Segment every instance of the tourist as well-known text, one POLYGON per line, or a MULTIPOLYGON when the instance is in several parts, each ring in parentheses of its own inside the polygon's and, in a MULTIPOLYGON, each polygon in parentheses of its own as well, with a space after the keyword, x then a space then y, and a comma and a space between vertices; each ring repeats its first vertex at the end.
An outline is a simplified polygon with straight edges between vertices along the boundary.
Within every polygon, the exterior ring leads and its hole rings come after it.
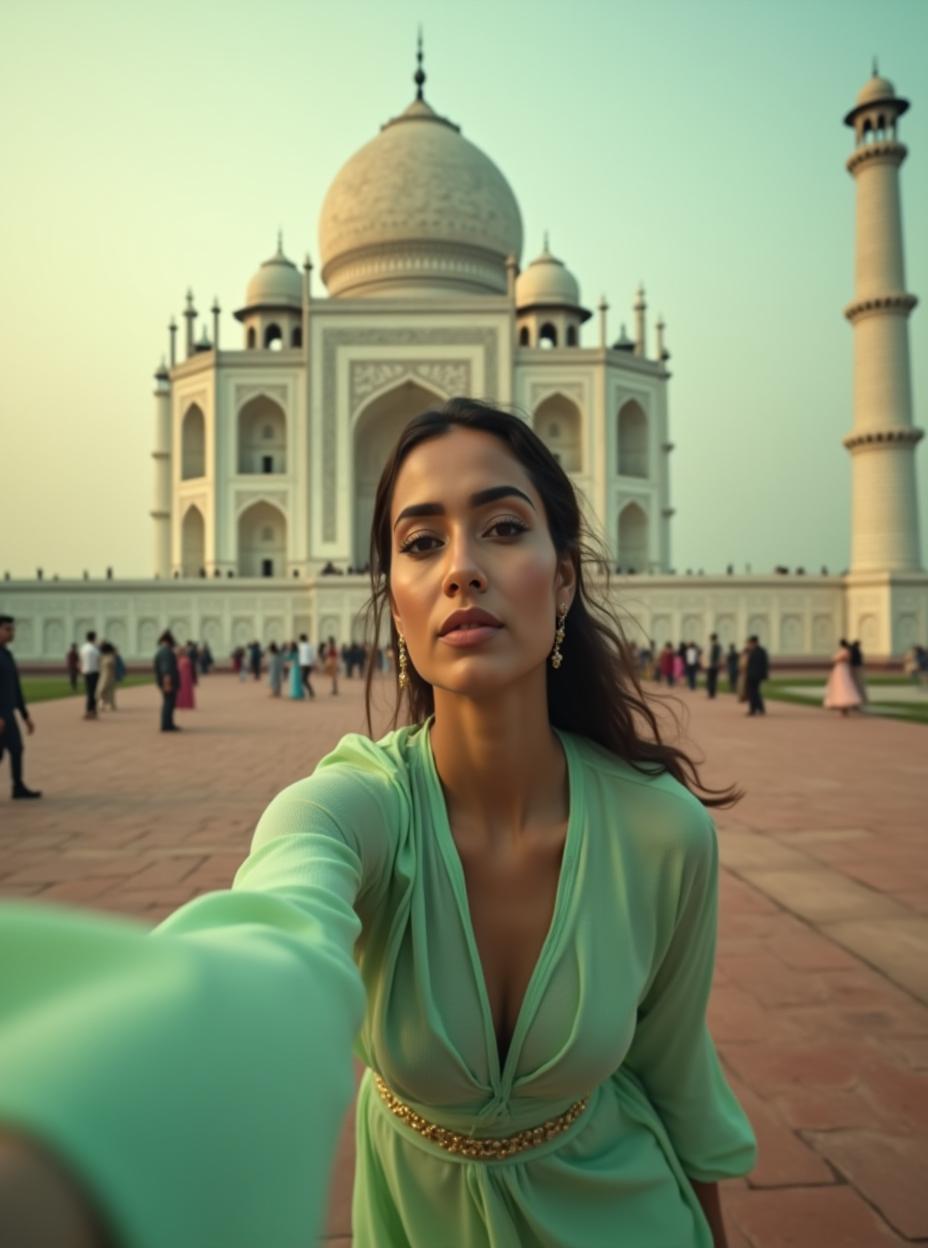
POLYGON ((285 659, 283 654, 275 641, 270 641, 268 648, 268 675, 271 697, 280 698, 284 674, 285 659))
POLYGON ((77 644, 72 642, 65 659, 67 674, 72 692, 76 692, 78 685, 78 679, 80 672, 80 657, 78 651, 77 644))
POLYGON ((212 653, 208 643, 204 642, 203 646, 200 649, 200 671, 202 675, 208 675, 214 663, 212 653))
POLYGON ((16 716, 17 711, 26 726, 27 733, 31 736, 35 730, 33 722, 24 700, 15 659, 9 647, 15 638, 15 618, 4 613, 0 618, 0 762, 6 752, 10 755, 13 799, 36 799, 42 796, 41 791, 29 789, 23 781, 23 766, 22 762, 24 747, 16 716))
POLYGON ((196 681, 194 664, 186 647, 178 647, 177 659, 179 677, 177 697, 175 704, 176 709, 190 710, 195 709, 195 697, 194 688, 196 681))
POLYGON ((846 717, 852 709, 860 709, 862 702, 861 694, 852 672, 852 648, 843 637, 839 643, 839 647, 833 658, 833 665, 824 691, 823 705, 828 709, 840 710, 842 716, 846 717))
POLYGON ((685 671, 688 687, 692 691, 696 690, 699 665, 700 652, 695 642, 691 641, 685 646, 684 655, 685 671))
POLYGON ((299 664, 303 683, 309 698, 314 698, 315 694, 311 682, 311 674, 316 661, 316 650, 313 644, 309 641, 306 633, 300 633, 298 649, 299 657, 299 664))
POLYGON ((324 673, 331 677, 331 695, 338 695, 338 680, 339 658, 338 651, 334 637, 329 636, 324 653, 324 673))
POLYGON ((127 666, 118 648, 119 647, 113 646, 115 661, 115 676, 117 684, 121 683, 125 679, 127 672, 127 666))
POLYGON ((748 716, 762 715, 766 714, 761 689, 762 684, 769 676, 769 662, 766 649, 761 645, 757 635, 752 635, 748 640, 747 648, 746 679, 747 698, 749 705, 748 716))
POLYGON ((667 640, 661 652, 658 667, 658 677, 666 682, 668 686, 672 687, 675 683, 675 654, 672 643, 667 640))
POLYGON ((736 693, 738 682, 740 659, 739 653, 734 643, 730 643, 725 658, 729 689, 729 693, 736 693))
POLYGON ((673 671, 674 683, 681 681, 684 677, 686 668, 685 655, 685 646, 682 641, 673 656, 673 671))
POLYGON ((96 720, 97 716, 96 691, 99 678, 100 662, 101 655, 96 643, 96 631, 87 631, 85 643, 80 647, 80 665, 85 687, 85 720, 96 720))
POLYGON ((96 693, 98 706, 100 711, 107 709, 113 711, 117 710, 115 701, 116 681, 116 662, 115 649, 110 642, 104 640, 100 647, 100 666, 99 681, 96 693))
POLYGON ((708 698, 712 699, 716 698, 718 675, 722 660, 722 647, 715 632, 710 634, 708 652, 706 660, 706 685, 708 698))
POLYGON ((194 685, 198 685, 199 657, 199 648, 196 642, 188 640, 185 647, 187 655, 190 660, 191 666, 192 680, 194 685))
POLYGON ((249 663, 252 674, 255 681, 260 680, 261 672, 261 667, 262 651, 260 643, 254 639, 249 648, 249 663))
POLYGON ((850 658, 850 672, 860 697, 861 705, 865 705, 868 699, 864 674, 864 661, 860 640, 855 640, 849 644, 850 658))
POLYGON ((162 695, 160 726, 162 732, 180 731, 173 718, 179 686, 179 670, 176 652, 176 642, 170 630, 165 630, 159 638, 158 647, 153 664, 156 683, 162 695))
POLYGON ((289 648, 289 697, 293 700, 303 700, 305 696, 303 675, 299 658, 299 644, 293 641, 289 648))
POLYGON ((240 682, 243 682, 247 678, 246 661, 246 651, 244 647, 240 645, 235 647, 231 655, 233 667, 233 672, 238 675, 240 682))
POLYGON ((731 805, 736 793, 705 790, 698 766, 679 744, 666 745, 626 655, 620 624, 594 594, 576 488, 530 424, 460 398, 407 424, 376 489, 374 611, 397 643, 396 715, 406 724, 378 742, 350 732, 313 772, 278 794, 263 815, 233 887, 191 900, 149 934, 137 922, 23 902, 0 916, 20 970, 2 1084, 19 1133, 4 1159, 15 1175, 25 1153, 38 1180, 60 1168, 127 1244, 296 1245, 316 1240, 344 1114, 354 1094, 352 1047, 368 1067, 358 1092, 353 1231, 355 1245, 626 1244, 639 1248, 706 1248, 726 1242, 717 1182, 749 1173, 756 1159, 755 1137, 717 1056, 706 1017, 713 971, 719 874, 717 838, 707 806, 731 805), (422 502, 441 501, 441 544, 411 553, 422 502), (506 497, 490 504, 472 501, 487 489, 506 497))

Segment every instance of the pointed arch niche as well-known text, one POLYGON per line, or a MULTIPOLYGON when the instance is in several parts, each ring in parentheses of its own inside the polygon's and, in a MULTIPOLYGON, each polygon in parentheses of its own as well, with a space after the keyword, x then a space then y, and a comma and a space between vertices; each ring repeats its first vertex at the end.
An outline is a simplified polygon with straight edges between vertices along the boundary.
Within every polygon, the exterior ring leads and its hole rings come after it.
POLYGON ((283 577, 286 573, 287 537, 287 521, 283 511, 264 499, 251 504, 240 515, 238 521, 238 575, 244 577, 283 577))
POLYGON ((181 428, 181 479, 185 480, 203 477, 205 473, 205 419, 201 409, 195 402, 186 411, 183 417, 181 428))
POLYGON ((548 397, 536 408, 533 419, 534 430, 542 440, 566 472, 580 472, 582 468, 582 416, 577 404, 562 394, 557 393, 548 397))
POLYGON ((618 564, 625 570, 633 570, 639 573, 649 571, 648 517, 642 507, 636 502, 629 502, 621 510, 618 521, 618 564))
POLYGON ((260 393, 243 405, 238 414, 238 473, 243 474, 277 474, 287 472, 287 439, 286 418, 283 407, 266 395, 260 393))
POLYGON ((635 400, 629 400, 621 408, 618 414, 618 461, 617 470, 620 475, 642 478, 647 478, 649 474, 648 451, 648 426, 647 417, 641 405, 635 400))
POLYGON ((185 577, 197 577, 205 564, 205 526, 203 514, 197 505, 191 504, 184 514, 181 531, 181 575, 185 577))
POLYGON ((376 487, 387 459, 404 427, 412 417, 444 401, 445 397, 412 381, 405 381, 377 397, 363 409, 356 422, 354 436, 354 525, 353 546, 355 566, 362 567, 368 563, 370 556, 370 538, 376 487))

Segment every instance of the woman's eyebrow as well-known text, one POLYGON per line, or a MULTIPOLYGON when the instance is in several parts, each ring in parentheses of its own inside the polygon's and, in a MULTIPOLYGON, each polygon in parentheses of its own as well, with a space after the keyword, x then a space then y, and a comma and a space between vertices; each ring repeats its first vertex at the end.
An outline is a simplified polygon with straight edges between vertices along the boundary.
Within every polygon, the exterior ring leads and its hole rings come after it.
MULTIPOLYGON (((514 496, 523 500, 535 511, 534 505, 529 497, 520 489, 511 485, 501 485, 479 491, 471 495, 467 501, 470 508, 476 508, 505 497, 514 496)), ((426 502, 407 506, 399 513, 394 523, 394 528, 405 518, 445 514, 446 509, 441 502, 426 502)))

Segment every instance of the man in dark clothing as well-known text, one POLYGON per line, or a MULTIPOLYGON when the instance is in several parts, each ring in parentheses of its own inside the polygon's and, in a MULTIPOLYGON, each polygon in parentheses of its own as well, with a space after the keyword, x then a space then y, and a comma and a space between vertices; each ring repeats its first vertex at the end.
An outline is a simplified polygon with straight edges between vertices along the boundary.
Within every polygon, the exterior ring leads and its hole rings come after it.
POLYGON ((15 716, 17 710, 25 723, 29 736, 34 732, 34 725, 24 702, 15 661, 8 647, 15 637, 15 621, 10 615, 0 615, 0 761, 7 750, 10 754, 13 784, 12 795, 14 799, 41 798, 41 792, 29 789, 22 780, 22 768, 23 742, 15 716))
POLYGON ((253 641, 249 647, 250 663, 250 667, 255 680, 259 680, 261 673, 261 666, 262 652, 261 647, 258 641, 253 641))
POLYGON ((161 731, 166 732, 182 730, 173 722, 173 717, 179 683, 179 668, 175 650, 176 643, 170 630, 166 630, 159 639, 159 648, 154 658, 154 668, 155 680, 162 694, 161 723, 161 731))
POLYGON ((711 700, 716 697, 718 676, 722 658, 722 648, 716 633, 710 635, 708 651, 706 662, 706 681, 708 696, 711 700))
POLYGON ((748 640, 748 655, 746 675, 749 708, 748 715, 765 714, 765 708, 760 688, 763 681, 768 678, 769 668, 767 651, 759 642, 757 635, 752 635, 748 640))

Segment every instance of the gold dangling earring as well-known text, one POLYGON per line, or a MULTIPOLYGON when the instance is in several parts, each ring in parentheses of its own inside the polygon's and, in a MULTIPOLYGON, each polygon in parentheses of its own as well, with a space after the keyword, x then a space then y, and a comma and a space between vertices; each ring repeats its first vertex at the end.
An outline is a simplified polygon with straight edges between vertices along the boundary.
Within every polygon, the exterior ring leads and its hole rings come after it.
POLYGON ((404 689, 409 685, 409 680, 407 672, 408 662, 408 658, 405 640, 404 636, 398 632, 399 667, 398 670, 398 683, 400 689, 404 689))
POLYGON ((554 647, 550 657, 552 666, 555 670, 559 668, 563 660, 563 656, 560 647, 565 637, 565 626, 564 622, 567 614, 567 606, 561 606, 558 611, 557 624, 554 647))

